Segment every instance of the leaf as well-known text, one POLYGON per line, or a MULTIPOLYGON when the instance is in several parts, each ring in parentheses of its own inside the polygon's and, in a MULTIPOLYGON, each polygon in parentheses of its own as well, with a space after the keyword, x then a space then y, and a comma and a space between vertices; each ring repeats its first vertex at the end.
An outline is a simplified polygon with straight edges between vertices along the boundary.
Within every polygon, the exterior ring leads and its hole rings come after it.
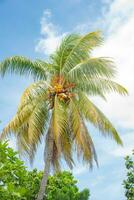
POLYGON ((60 103, 60 102, 57 96, 55 96, 54 105, 53 111, 52 114, 52 123, 54 135, 54 139, 57 147, 58 149, 61 148, 59 144, 60 143, 60 139, 61 135, 65 135, 66 134, 66 130, 68 123, 67 115, 67 111, 64 105, 60 103))
POLYGON ((64 64, 62 72, 65 74, 78 64, 84 60, 88 59, 89 57, 89 53, 88 55, 89 51, 90 51, 95 47, 100 45, 102 41, 102 39, 100 35, 100 32, 92 32, 80 37, 80 38, 74 47, 70 52, 67 57, 66 60, 65 64, 64 64))
POLYGON ((115 67, 113 62, 107 58, 101 57, 97 57, 99 58, 89 58, 79 63, 71 69, 68 73, 69 76, 73 78, 71 79, 76 79, 84 75, 86 75, 90 78, 94 78, 105 77, 110 78, 115 76, 116 72, 115 67))
POLYGON ((2 62, 0 64, 0 73, 3 77, 6 73, 13 73, 21 75, 31 76, 32 75, 34 79, 46 79, 46 72, 48 65, 47 63, 46 65, 44 61, 44 64, 40 63, 38 60, 34 62, 27 58, 20 56, 14 56, 6 59, 2 62))
POLYGON ((117 143, 118 144, 122 145, 122 143, 121 139, 118 134, 118 133, 111 123, 106 117, 92 102, 82 93, 80 93, 79 98, 79 108, 80 108, 82 113, 86 119, 87 120, 90 122, 103 133, 104 136, 110 135, 117 143))
POLYGON ((117 83, 108 79, 100 78, 90 78, 87 76, 86 75, 83 79, 82 77, 80 81, 76 80, 77 84, 76 82, 77 88, 75 90, 79 92, 80 91, 87 93, 85 94, 94 95, 98 95, 105 99, 105 95, 109 93, 113 92, 117 93, 121 95, 128 95, 128 92, 124 87, 117 83))
POLYGON ((76 100, 71 100, 70 104, 71 116, 70 114, 71 120, 71 125, 73 133, 73 140, 76 145, 76 149, 78 158, 81 157, 83 158, 83 161, 89 164, 92 169, 93 162, 93 158, 95 160, 98 165, 96 153, 93 142, 90 135, 88 131, 81 115, 80 116, 80 111, 78 107, 77 102, 76 100))

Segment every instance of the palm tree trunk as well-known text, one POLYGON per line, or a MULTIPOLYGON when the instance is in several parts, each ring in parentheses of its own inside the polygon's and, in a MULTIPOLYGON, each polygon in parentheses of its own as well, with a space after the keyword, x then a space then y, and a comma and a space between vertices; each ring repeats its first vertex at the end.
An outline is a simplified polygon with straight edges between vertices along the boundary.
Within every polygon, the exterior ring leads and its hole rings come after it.
POLYGON ((38 193, 37 200, 43 200, 46 189, 48 177, 50 172, 51 162, 52 158, 53 146, 53 138, 52 131, 49 129, 51 129, 51 125, 50 125, 47 136, 47 144, 48 146, 46 155, 45 160, 45 166, 42 180, 41 181, 40 188, 38 193))

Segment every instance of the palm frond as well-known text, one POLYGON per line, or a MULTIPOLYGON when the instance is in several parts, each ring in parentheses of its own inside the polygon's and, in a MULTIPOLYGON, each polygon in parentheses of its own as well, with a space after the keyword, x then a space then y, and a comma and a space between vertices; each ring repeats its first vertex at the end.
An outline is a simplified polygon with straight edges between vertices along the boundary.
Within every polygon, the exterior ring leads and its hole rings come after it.
POLYGON ((55 141, 53 141, 53 145, 52 158, 52 163, 51 161, 53 168, 53 169, 56 173, 57 172, 61 171, 61 157, 58 151, 58 149, 55 143, 55 141))
POLYGON ((94 159, 98 167, 98 163, 97 156, 93 141, 86 126, 82 117, 81 118, 81 135, 82 139, 83 147, 84 148, 82 153, 83 155, 83 161, 90 164, 91 169, 93 165, 93 159, 94 159))
POLYGON ((102 77, 111 78, 115 76, 116 72, 115 67, 113 62, 107 58, 101 57, 97 57, 99 58, 89 58, 81 62, 75 66, 69 71, 67 75, 73 80, 81 79, 81 76, 86 75, 90 78, 94 77, 95 78, 102 77))
MULTIPOLYGON (((69 167, 71 169, 72 169, 74 165, 73 154, 73 142, 71 138, 71 135, 70 130, 66 130, 68 131, 66 133, 61 135, 61 144, 62 152, 61 150, 64 159, 66 163, 69 167)), ((69 121, 68 123, 70 123, 69 121)))
POLYGON ((60 149, 61 148, 59 144, 60 144, 60 139, 61 135, 66 133, 66 129, 68 124, 66 123, 68 122, 67 119, 67 111, 65 105, 60 102, 57 96, 55 96, 54 105, 52 116, 52 122, 54 137, 55 143, 58 149, 60 149))
POLYGON ((87 74, 87 77, 86 75, 83 77, 81 77, 81 80, 76 80, 76 84, 77 86, 75 90, 79 92, 80 91, 87 93, 85 94, 94 95, 98 95, 102 97, 103 98, 104 98, 106 94, 111 92, 115 92, 121 95, 128 95, 128 93, 126 89, 122 86, 114 81, 107 79, 97 77, 99 78, 89 78, 87 74))
POLYGON ((18 107, 18 111, 22 110, 26 105, 36 101, 37 103, 42 100, 47 101, 47 91, 48 87, 52 87, 45 81, 39 81, 37 82, 32 84, 26 89, 22 95, 19 106, 18 107))
POLYGON ((114 128, 112 124, 106 117, 92 102, 82 93, 79 96, 79 103, 78 105, 82 113, 86 120, 88 120, 90 122, 103 133, 104 136, 111 136, 117 143, 118 144, 122 145, 122 141, 118 134, 118 133, 115 128, 114 128))
POLYGON ((45 79, 47 78, 46 74, 49 64, 45 63, 42 64, 42 63, 38 61, 38 60, 34 62, 27 58, 20 56, 13 56, 15 57, 10 57, 6 59, 2 62, 0 64, 0 73, 3 77, 6 73, 13 73, 21 75, 31 76, 35 79, 45 79))
POLYGON ((115 92, 121 95, 128 95, 128 91, 123 86, 119 84, 114 81, 107 79, 99 78, 97 79, 96 77, 95 79, 91 79, 88 81, 92 82, 92 84, 96 85, 103 93, 104 94, 108 93, 109 92, 115 92))
POLYGON ((102 41, 102 39, 100 35, 100 32, 92 32, 80 37, 80 38, 74 47, 70 52, 67 57, 65 62, 62 68, 62 72, 65 74, 73 68, 78 64, 84 60, 87 60, 89 57, 89 51, 90 51, 95 47, 100 45, 102 41))
POLYGON ((7 138, 10 133, 15 134, 15 135, 17 139, 18 149, 21 155, 24 155, 29 157, 31 162, 32 163, 35 154, 39 143, 41 142, 41 139, 46 130, 48 119, 48 109, 46 106, 46 102, 42 101, 39 102, 32 105, 30 104, 24 107, 20 112, 16 113, 15 117, 14 117, 4 129, 1 135, 1 137, 0 139, 4 139, 6 136, 7 138))
POLYGON ((34 104, 30 104, 26 106, 21 111, 16 113, 16 114, 13 118, 9 123, 3 130, 0 137, 0 140, 2 140, 9 136, 9 135, 13 133, 14 134, 16 134, 21 126, 26 122, 27 122, 29 118, 35 107, 35 105, 34 104))
POLYGON ((29 127, 28 123, 24 123, 18 130, 17 134, 16 135, 17 145, 18 151, 20 156, 27 157, 25 158, 29 157, 30 149, 29 139, 28 134, 28 127, 29 127))
POLYGON ((77 43, 80 38, 80 36, 76 34, 71 34, 66 36, 65 36, 61 43, 59 47, 56 51, 51 57, 51 58, 53 62, 53 64, 56 68, 57 69, 61 70, 69 54, 77 43))
POLYGON ((93 159, 96 161, 97 164, 97 158, 96 153, 93 142, 89 133, 84 122, 79 110, 77 106, 77 101, 71 100, 70 105, 70 109, 71 113, 70 118, 71 116, 71 124, 73 135, 73 140, 76 145, 76 150, 78 158, 81 158, 82 156, 83 161, 89 164, 92 169, 93 159))
POLYGON ((30 156, 30 161, 32 162, 37 149, 39 143, 41 143, 42 136, 43 136, 47 129, 48 121, 48 109, 46 103, 41 101, 40 104, 39 102, 30 116, 29 120, 28 121, 28 133, 30 149, 29 158, 30 156))
POLYGON ((71 131, 73 135, 72 136, 73 139, 77 136, 75 135, 80 136, 81 124, 80 118, 80 114, 73 100, 74 99, 71 99, 69 104, 70 114, 70 123, 68 123, 72 125, 70 125, 71 127, 71 131))

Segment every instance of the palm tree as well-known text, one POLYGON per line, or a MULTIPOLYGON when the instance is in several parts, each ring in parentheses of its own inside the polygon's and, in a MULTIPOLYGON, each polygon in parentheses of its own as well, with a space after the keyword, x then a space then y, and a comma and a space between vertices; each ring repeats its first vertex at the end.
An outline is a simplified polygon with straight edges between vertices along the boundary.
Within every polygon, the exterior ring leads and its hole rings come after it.
POLYGON ((72 154, 75 151, 78 157, 82 158, 83 162, 88 164, 92 167, 94 159, 97 163, 97 158, 93 142, 85 123, 86 121, 92 124, 101 131, 103 135, 112 137, 118 144, 122 145, 122 142, 116 130, 111 123, 99 109, 93 104, 89 98, 92 96, 99 96, 104 99, 107 92, 116 92, 122 95, 126 95, 127 93, 126 89, 110 79, 115 78, 116 70, 112 61, 107 58, 102 57, 96 58, 91 56, 92 48, 99 46, 102 42, 100 32, 93 32, 85 35, 72 34, 68 35, 64 38, 54 54, 50 56, 49 63, 41 60, 32 61, 24 57, 18 56, 11 57, 6 59, 0 63, 0 73, 3 77, 7 73, 15 73, 21 75, 32 76, 34 79, 34 83, 27 88, 23 94, 15 116, 3 130, 1 136, 1 140, 13 133, 17 139, 18 148, 20 153, 25 156, 29 156, 31 162, 33 161, 38 145, 44 136, 45 152, 44 156, 45 162, 45 168, 38 195, 37 200, 42 200, 44 196, 48 177, 48 176, 52 166, 54 170, 60 170, 60 163, 63 158, 71 169, 74 163, 72 154))

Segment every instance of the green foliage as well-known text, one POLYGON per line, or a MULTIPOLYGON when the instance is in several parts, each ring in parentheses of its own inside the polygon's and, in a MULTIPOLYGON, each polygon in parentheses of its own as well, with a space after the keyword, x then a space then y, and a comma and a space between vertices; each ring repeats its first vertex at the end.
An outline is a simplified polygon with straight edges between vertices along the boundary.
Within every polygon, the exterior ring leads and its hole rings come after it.
POLYGON ((125 189, 125 195, 127 199, 128 200, 134 200, 134 151, 133 152, 133 157, 127 156, 125 159, 125 164, 127 171, 127 178, 128 179, 124 180, 123 184, 125 189))
POLYGON ((1 200, 5 200, 9 199, 10 200, 34 200, 35 198, 35 194, 37 194, 42 173, 36 171, 38 170, 28 171, 27 171, 25 165, 24 167, 24 163, 18 158, 18 153, 14 151, 13 150, 13 149, 8 147, 8 143, 6 141, 4 144, 0 143, 0 198, 1 200))
POLYGON ((71 173, 64 171, 66 172, 58 173, 57 173, 53 176, 49 177, 48 181, 48 185, 46 190, 47 196, 46 200, 88 200, 89 195, 89 191, 90 190, 86 189, 81 192, 79 192, 78 187, 76 185, 77 181, 76 181, 71 173))
MULTIPOLYGON (((13 149, 8 147, 8 143, 7 142, 3 143, 0 142, 0 200, 34 200, 36 199, 36 195, 39 189, 40 179, 41 181, 42 176, 42 172, 38 172, 35 168, 33 171, 28 171, 24 165, 24 164, 18 157, 18 153, 13 150, 13 149)), ((64 173, 58 173, 53 176, 49 177, 47 186, 47 190, 46 192, 47 196, 46 200, 88 200, 89 194, 89 190, 86 190, 86 189, 81 192, 79 192, 78 188, 76 185, 77 181, 76 181, 71 173, 67 172, 62 172, 64 173)))
POLYGON ((79 196, 79 200, 88 200, 90 194, 88 189, 84 189, 80 194, 79 196))

